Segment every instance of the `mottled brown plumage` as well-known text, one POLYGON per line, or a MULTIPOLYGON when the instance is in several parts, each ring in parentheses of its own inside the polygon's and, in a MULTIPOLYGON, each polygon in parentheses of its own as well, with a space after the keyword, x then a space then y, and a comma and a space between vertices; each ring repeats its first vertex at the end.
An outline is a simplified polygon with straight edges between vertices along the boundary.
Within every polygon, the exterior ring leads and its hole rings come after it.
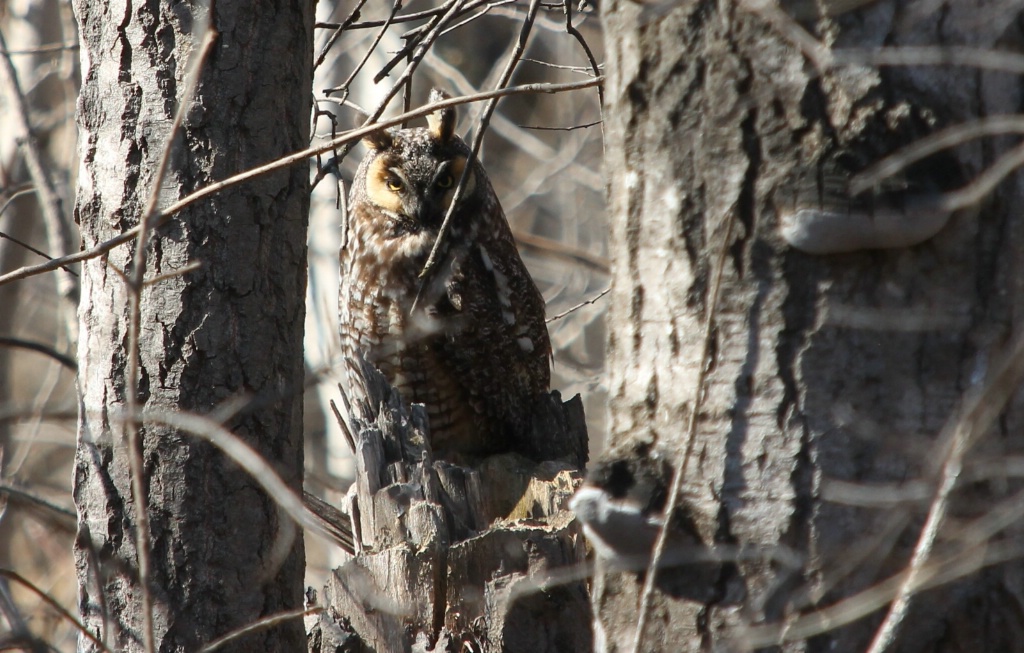
MULTIPOLYGON (((510 229, 483 167, 473 162, 435 269, 424 281, 419 278, 471 151, 454 132, 455 112, 447 109, 431 116, 428 128, 382 131, 368 139, 371 150, 360 164, 350 192, 347 238, 341 253, 340 330, 343 354, 351 360, 361 355, 376 366, 409 402, 425 404, 429 418, 433 449, 442 457, 473 455, 516 450, 516 435, 529 427, 530 409, 536 396, 549 390, 551 348, 546 328, 544 302, 518 254, 510 229)), ((348 379, 348 392, 357 392, 357 380, 348 379)))

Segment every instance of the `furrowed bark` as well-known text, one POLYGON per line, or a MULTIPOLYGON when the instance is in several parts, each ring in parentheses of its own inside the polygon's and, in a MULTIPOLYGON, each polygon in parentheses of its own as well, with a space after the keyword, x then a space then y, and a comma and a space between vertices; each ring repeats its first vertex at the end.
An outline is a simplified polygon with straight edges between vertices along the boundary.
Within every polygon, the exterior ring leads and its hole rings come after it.
MULTIPOLYGON (((82 618, 89 629, 117 650, 143 651, 141 590, 138 582, 137 517, 131 492, 124 409, 126 393, 135 392, 140 410, 146 494, 151 531, 150 571, 156 647, 162 651, 190 651, 256 619, 302 606, 303 537, 250 477, 207 443, 189 433, 144 423, 147 409, 209 413, 230 400, 249 398, 225 416, 227 427, 271 462, 296 491, 301 491, 302 343, 308 191, 307 169, 299 165, 224 191, 189 207, 151 237, 146 278, 172 275, 144 289, 140 300, 139 387, 127 387, 129 292, 122 274, 130 273, 134 243, 82 264, 79 367, 80 415, 75 487, 79 518, 76 558, 82 618), (202 267, 178 276, 172 273, 194 262, 202 267)), ((165 205, 205 185, 307 146, 311 75, 312 9, 311 4, 215 2, 211 21, 218 35, 201 71, 194 98, 183 97, 190 57, 199 46, 207 16, 190 5, 168 2, 140 4, 81 0, 74 6, 81 27, 83 81, 78 120, 81 131, 77 215, 86 249, 134 226, 141 219, 179 102, 192 102, 173 149, 157 206, 165 205)), ((221 650, 296 650, 305 644, 300 622, 293 620, 235 641, 221 650)))
MULTIPOLYGON (((948 448, 945 427, 956 422, 962 405, 996 369, 1018 330, 1024 241, 1014 208, 1024 200, 1024 178, 1013 174, 978 206, 956 213, 933 239, 892 249, 812 256, 790 248, 778 232, 786 198, 839 163, 848 178, 884 156, 943 128, 1021 108, 1020 80, 1012 74, 957 65, 876 67, 863 63, 820 69, 798 38, 804 29, 824 50, 918 45, 1020 50, 1020 7, 990 7, 979 21, 975 2, 868 3, 831 17, 778 18, 775 6, 740 2, 669 2, 661 14, 626 0, 601 5, 608 50, 605 116, 613 259, 608 362, 613 442, 649 442, 675 463, 687 448, 686 419, 699 403, 698 425, 684 481, 680 508, 693 519, 705 544, 746 551, 735 571, 747 597, 738 603, 722 599, 736 579, 721 575, 705 601, 685 600, 654 589, 641 651, 751 650, 783 641, 786 651, 866 651, 888 607, 860 600, 860 618, 847 622, 832 615, 810 628, 817 612, 875 586, 906 567, 932 493, 910 500, 905 482, 922 481, 930 489, 948 448), (707 384, 699 391, 696 385, 708 311, 714 311, 707 384), (725 255, 720 300, 708 302, 716 264, 725 255), (774 555, 779 549, 799 555, 797 569, 785 570, 774 555), (870 494, 874 504, 852 494, 862 484, 888 484, 870 494)), ((1004 600, 1024 589, 1016 560, 987 572, 980 557, 962 580, 915 596, 891 651, 1021 650, 1014 602, 1004 600)), ((906 173, 909 187, 924 185, 937 194, 967 185, 1015 143, 1000 137, 971 140, 923 161, 906 173)), ((964 552, 958 542, 994 505, 1013 497, 1019 486, 997 470, 957 488, 933 559, 964 552)), ((642 577, 634 573, 612 573, 599 581, 594 607, 613 651, 633 650, 642 577)), ((967 455, 974 464, 1020 454, 1021 395, 1016 393, 1002 416, 967 455)), ((1021 530, 1015 521, 986 542, 999 544, 1021 530)))

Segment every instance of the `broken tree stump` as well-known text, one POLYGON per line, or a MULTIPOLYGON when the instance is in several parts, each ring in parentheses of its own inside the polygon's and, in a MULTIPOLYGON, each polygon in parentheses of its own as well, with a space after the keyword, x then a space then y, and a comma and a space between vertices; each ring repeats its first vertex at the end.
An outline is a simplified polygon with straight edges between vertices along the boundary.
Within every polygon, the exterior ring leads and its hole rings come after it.
POLYGON ((438 651, 515 652, 591 651, 591 612, 584 571, 586 551, 581 529, 566 504, 581 482, 587 455, 587 437, 580 396, 563 403, 557 392, 538 398, 531 432, 524 435, 520 453, 499 454, 467 466, 434 459, 430 448, 426 415, 422 405, 407 406, 376 370, 362 363, 366 400, 348 408, 347 428, 355 450, 357 478, 345 501, 353 532, 354 555, 331 574, 323 593, 323 611, 309 630, 309 653, 438 651))

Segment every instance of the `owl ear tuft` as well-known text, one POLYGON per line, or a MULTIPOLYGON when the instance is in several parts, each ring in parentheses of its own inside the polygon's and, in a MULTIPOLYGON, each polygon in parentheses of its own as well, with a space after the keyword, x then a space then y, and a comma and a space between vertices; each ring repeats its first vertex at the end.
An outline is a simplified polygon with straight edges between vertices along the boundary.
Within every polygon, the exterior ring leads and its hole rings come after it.
POLYGON ((391 133, 386 128, 373 132, 367 135, 363 138, 363 142, 372 149, 378 151, 386 150, 392 147, 394 139, 391 133))
MULTIPOLYGON (((443 143, 449 142, 454 134, 456 119, 456 112, 453 106, 432 112, 427 117, 428 128, 433 138, 443 143)), ((437 88, 433 88, 428 99, 430 103, 438 102, 449 98, 448 94, 437 88)))

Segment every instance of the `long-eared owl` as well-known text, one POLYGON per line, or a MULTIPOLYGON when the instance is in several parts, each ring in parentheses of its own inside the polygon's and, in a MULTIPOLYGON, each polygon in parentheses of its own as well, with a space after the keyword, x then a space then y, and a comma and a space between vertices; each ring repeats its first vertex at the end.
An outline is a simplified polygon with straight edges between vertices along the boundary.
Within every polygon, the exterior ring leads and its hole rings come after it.
MULTIPOLYGON (((455 109, 442 109, 428 117, 428 127, 378 131, 366 140, 370 150, 358 168, 350 191, 347 238, 341 250, 340 330, 343 355, 351 361, 360 354, 377 367, 408 402, 424 404, 429 418, 432 448, 442 457, 485 454, 516 450, 516 434, 529 427, 530 409, 536 396, 549 390, 551 349, 545 322, 545 303, 518 253, 508 224, 484 168, 473 161, 432 273, 419 279, 470 156, 470 149, 455 132, 455 109)), ((436 89, 430 96, 435 101, 443 97, 436 89)))

